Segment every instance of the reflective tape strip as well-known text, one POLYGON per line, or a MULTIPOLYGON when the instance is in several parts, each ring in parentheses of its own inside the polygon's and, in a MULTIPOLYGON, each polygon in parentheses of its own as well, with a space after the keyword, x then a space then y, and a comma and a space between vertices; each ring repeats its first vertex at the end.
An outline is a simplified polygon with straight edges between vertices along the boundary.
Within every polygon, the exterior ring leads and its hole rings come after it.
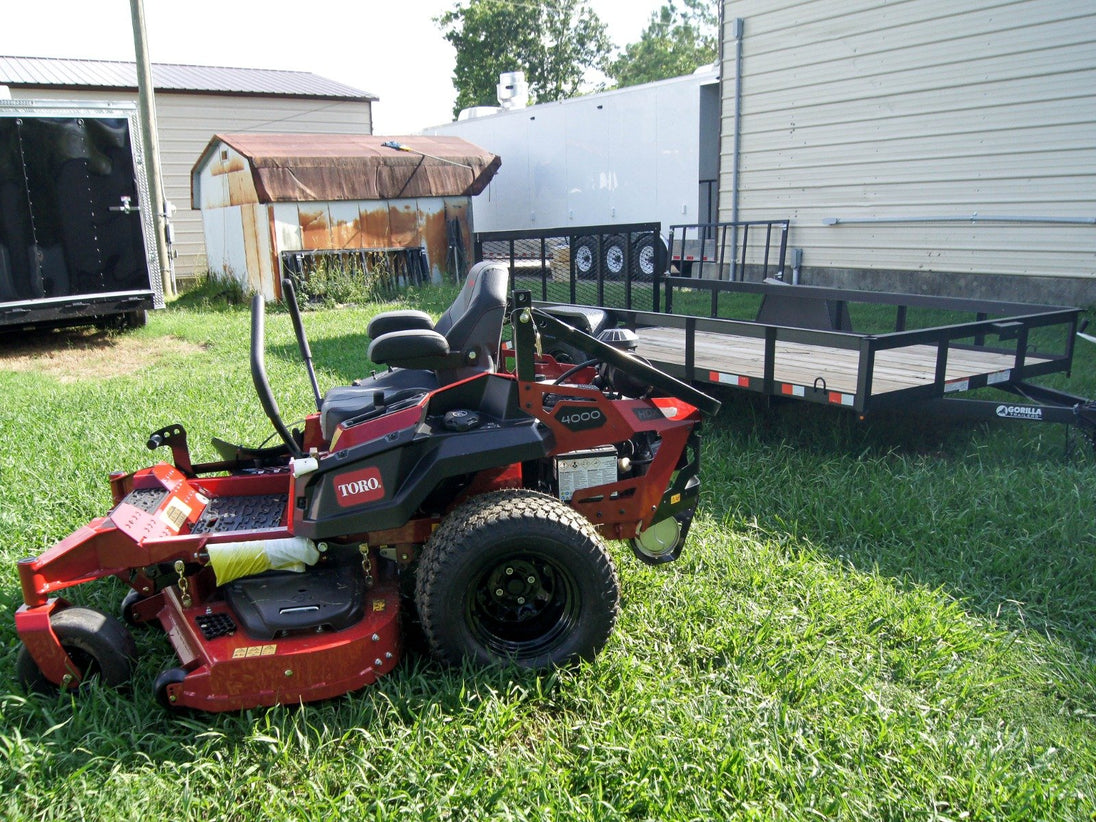
POLYGON ((839 392, 829 392, 828 397, 830 403, 846 406, 852 406, 854 403, 854 395, 846 394, 839 392))
POLYGON ((709 381, 721 384, 731 385, 745 388, 749 388, 749 377, 739 375, 729 374, 713 371, 709 371, 709 381))

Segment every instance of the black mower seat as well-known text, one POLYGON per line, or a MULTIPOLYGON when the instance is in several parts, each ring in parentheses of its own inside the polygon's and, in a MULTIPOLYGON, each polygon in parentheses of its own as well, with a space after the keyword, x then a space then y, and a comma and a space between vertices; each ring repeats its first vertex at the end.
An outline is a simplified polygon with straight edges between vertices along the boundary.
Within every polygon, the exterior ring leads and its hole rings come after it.
POLYGON ((609 313, 600 308, 576 305, 556 306, 545 306, 542 310, 556 317, 588 335, 595 337, 608 326, 610 318, 609 313))
POLYGON ((389 366, 389 371, 356 381, 352 386, 333 387, 325 394, 320 410, 321 431, 326 439, 330 439, 338 425, 344 421, 370 413, 378 399, 387 404, 386 395, 416 389, 427 391, 495 368, 501 341, 509 278, 508 269, 501 263, 484 261, 472 266, 457 298, 436 324, 422 311, 396 311, 379 314, 368 325, 371 340, 368 355, 373 362, 389 366))

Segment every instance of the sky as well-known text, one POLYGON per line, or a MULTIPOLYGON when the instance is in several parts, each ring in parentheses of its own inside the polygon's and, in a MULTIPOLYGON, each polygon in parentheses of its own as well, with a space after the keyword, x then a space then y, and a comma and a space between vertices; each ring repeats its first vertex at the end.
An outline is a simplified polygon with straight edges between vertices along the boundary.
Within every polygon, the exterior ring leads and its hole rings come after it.
MULTIPOLYGON (((454 0, 309 0, 144 0, 148 46, 151 62, 310 71, 380 97, 373 107, 375 134, 407 134, 452 120, 454 52, 432 19, 454 5, 454 0)), ((0 55, 135 60, 129 0, 12 0, 0 16, 0 55)), ((607 26, 609 38, 619 47, 638 39, 651 14, 664 0, 590 0, 590 4, 607 26)))

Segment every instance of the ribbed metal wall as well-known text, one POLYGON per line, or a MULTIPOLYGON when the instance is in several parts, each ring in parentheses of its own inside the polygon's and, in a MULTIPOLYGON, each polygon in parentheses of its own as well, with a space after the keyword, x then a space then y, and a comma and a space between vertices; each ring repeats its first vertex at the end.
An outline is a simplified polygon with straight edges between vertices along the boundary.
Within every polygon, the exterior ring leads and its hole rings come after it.
POLYGON ((1096 8, 1092 0, 964 0, 907 0, 887 3, 880 0, 729 0, 725 4, 722 143, 721 219, 730 219, 735 56, 734 19, 744 19, 741 115, 740 220, 793 218, 791 244, 804 249, 805 267, 1089 278, 1096 287, 1096 8), (951 219, 972 216, 1038 218, 1011 222, 951 219), (1087 220, 1076 225, 1048 220, 1087 220))

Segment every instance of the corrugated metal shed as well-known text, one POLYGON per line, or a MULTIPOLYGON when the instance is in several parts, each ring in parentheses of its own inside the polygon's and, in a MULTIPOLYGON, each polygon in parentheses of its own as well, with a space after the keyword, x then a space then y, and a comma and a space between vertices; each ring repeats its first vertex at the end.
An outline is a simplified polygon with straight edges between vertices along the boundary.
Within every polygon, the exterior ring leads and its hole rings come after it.
MULTIPOLYGON (((481 193, 500 166, 501 158, 458 137, 384 137, 368 135, 298 134, 257 134, 216 134, 195 164, 192 179, 199 181, 199 173, 222 143, 231 147, 247 160, 259 203, 326 201, 375 200, 426 197, 471 196, 481 193), (394 149, 387 143, 396 143, 408 150, 394 149)), ((196 190, 192 194, 194 207, 202 206, 202 199, 196 190)))
POLYGON ((440 279, 445 272, 461 276, 465 251, 472 247, 471 197, 485 188, 501 163, 498 156, 460 138, 388 137, 360 134, 218 134, 206 147, 192 171, 192 207, 201 210, 209 269, 219 275, 235 278, 251 290, 272 299, 280 295, 280 279, 289 273, 304 274, 311 260, 353 269, 356 261, 368 273, 371 259, 384 259, 390 273, 416 283, 440 279), (383 146, 390 141, 409 150, 383 146))
MULTIPOLYGON (((155 63, 151 66, 156 91, 165 92, 279 96, 310 98, 330 97, 359 101, 377 101, 376 95, 307 72, 279 70, 166 64, 155 63)), ((134 62, 78 59, 0 56, 0 84, 13 87, 58 88, 83 88, 133 90, 137 88, 136 66, 134 62)))

